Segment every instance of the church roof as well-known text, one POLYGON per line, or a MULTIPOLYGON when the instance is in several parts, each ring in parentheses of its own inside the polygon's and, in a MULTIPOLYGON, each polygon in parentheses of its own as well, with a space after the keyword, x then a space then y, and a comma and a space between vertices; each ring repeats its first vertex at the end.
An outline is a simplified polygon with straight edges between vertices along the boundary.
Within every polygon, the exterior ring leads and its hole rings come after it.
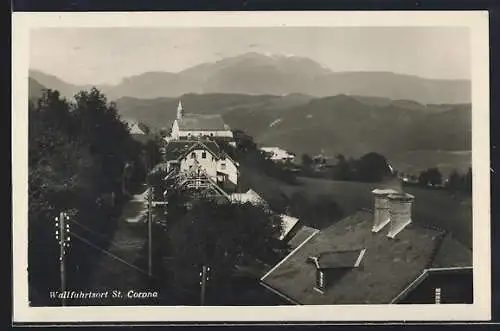
POLYGON ((190 114, 186 114, 181 118, 177 120, 178 124, 179 130, 188 131, 224 131, 229 129, 226 127, 222 118, 220 115, 206 115, 190 114))

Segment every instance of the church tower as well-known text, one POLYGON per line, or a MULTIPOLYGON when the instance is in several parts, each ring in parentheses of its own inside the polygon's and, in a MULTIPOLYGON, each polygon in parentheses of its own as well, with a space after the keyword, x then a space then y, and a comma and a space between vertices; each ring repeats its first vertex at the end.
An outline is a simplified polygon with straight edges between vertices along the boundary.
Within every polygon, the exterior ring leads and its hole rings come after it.
POLYGON ((177 119, 181 119, 183 117, 184 113, 184 112, 181 100, 180 99, 178 104, 177 111, 177 119))

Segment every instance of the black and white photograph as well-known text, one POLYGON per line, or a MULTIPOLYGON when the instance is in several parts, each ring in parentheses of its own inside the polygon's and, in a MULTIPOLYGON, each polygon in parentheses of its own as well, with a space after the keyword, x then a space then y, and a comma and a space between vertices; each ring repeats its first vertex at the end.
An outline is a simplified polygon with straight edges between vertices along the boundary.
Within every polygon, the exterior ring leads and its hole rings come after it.
POLYGON ((66 312, 77 315, 76 307, 87 309, 85 320, 122 316, 120 320, 239 319, 255 308, 254 320, 293 319, 398 319, 398 313, 406 319, 478 319, 490 317, 489 190, 488 17, 480 12, 406 13, 406 17, 380 12, 360 14, 338 13, 273 15, 241 13, 71 14, 23 14, 18 21, 18 72, 13 68, 14 127, 14 164, 14 233, 15 301, 32 317, 52 320, 66 312), (137 305, 150 317, 129 316, 137 305), (304 305, 312 310, 294 311, 304 305))

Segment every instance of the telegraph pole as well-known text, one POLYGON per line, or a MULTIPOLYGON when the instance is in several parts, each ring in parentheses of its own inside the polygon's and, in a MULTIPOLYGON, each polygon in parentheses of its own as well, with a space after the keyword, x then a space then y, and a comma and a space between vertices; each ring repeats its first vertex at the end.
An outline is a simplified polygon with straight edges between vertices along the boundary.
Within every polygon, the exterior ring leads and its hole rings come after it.
POLYGON ((202 307, 205 303, 205 296, 206 286, 206 282, 209 278, 208 273, 210 271, 210 267, 208 267, 205 265, 202 266, 202 270, 200 273, 201 279, 200 283, 201 287, 200 300, 202 307))
POLYGON ((65 221, 69 220, 69 216, 65 212, 61 212, 58 217, 55 218, 56 224, 56 230, 55 234, 59 244, 60 248, 60 254, 59 258, 60 266, 61 299, 61 305, 64 306, 66 305, 65 291, 66 289, 66 277, 65 262, 66 248, 69 248, 70 237, 69 234, 69 225, 65 221))
POLYGON ((152 193, 152 188, 149 184, 148 201, 148 250, 149 254, 148 255, 148 270, 149 276, 152 276, 152 207, 151 209, 152 201, 152 197, 153 191, 152 193))

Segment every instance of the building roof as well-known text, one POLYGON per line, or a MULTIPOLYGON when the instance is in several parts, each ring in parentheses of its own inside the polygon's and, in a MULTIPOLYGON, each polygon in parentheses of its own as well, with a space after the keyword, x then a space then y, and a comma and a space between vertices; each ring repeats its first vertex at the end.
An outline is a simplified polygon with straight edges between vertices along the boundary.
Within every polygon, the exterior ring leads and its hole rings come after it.
POLYGON ((387 195, 400 193, 398 191, 390 188, 386 189, 376 189, 372 190, 372 193, 376 195, 387 195))
POLYGON ((447 284, 452 280, 456 283, 457 281, 462 284, 457 297, 456 290, 445 294, 445 299, 443 303, 468 303, 472 303, 473 299, 473 278, 473 267, 453 267, 451 268, 431 268, 425 269, 419 277, 418 277, 403 290, 391 303, 407 303, 411 302, 418 303, 426 303, 425 301, 421 302, 423 298, 415 298, 422 295, 422 290, 435 289, 441 285, 447 284))
POLYGON ((306 242, 300 245, 261 279, 263 285, 293 302, 300 304, 387 304, 396 297, 427 268, 432 265, 436 253, 445 255, 456 254, 452 251, 439 252, 444 234, 442 230, 423 227, 413 223, 409 225, 394 239, 387 238, 387 231, 381 231, 374 234, 371 230, 373 223, 373 212, 363 210, 341 220, 314 235, 306 242), (329 285, 322 294, 314 290, 316 270, 315 264, 306 262, 310 256, 318 256, 322 253, 343 251, 366 248, 362 262, 362 267, 349 269, 341 278, 329 285))
POLYGON ((287 152, 286 150, 279 147, 260 147, 260 150, 267 152, 287 152))
POLYGON ((218 159, 218 158, 225 157, 225 155, 220 149, 217 143, 213 142, 215 141, 205 140, 207 141, 198 141, 193 144, 179 156, 179 158, 183 158, 184 157, 193 151, 196 150, 202 149, 207 151, 213 155, 214 157, 218 159))
POLYGON ((282 223, 282 230, 281 234, 279 238, 280 240, 284 239, 287 235, 294 227, 299 221, 299 219, 295 217, 289 216, 284 214, 280 214, 280 216, 282 223))
POLYGON ((225 124, 221 116, 217 114, 211 115, 187 114, 181 118, 177 120, 179 130, 184 131, 227 131, 228 129, 225 124))
POLYGON ((191 150, 195 149, 197 146, 201 148, 206 149, 218 157, 222 155, 222 152, 217 143, 213 141, 209 140, 202 140, 204 141, 196 140, 173 140, 168 142, 165 146, 165 157, 167 161, 177 160, 183 156, 191 150))
POLYGON ((288 246, 293 249, 297 248, 299 246, 307 240, 312 236, 316 234, 319 230, 316 229, 311 227, 306 226, 302 226, 297 232, 288 242, 288 246))
POLYGON ((265 204, 265 200, 253 190, 249 189, 247 192, 243 193, 235 193, 231 194, 231 200, 234 202, 245 204, 244 203, 260 204, 265 204))
POLYGON ((367 249, 358 249, 356 250, 339 251, 323 252, 316 256, 312 256, 307 259, 310 260, 315 264, 317 269, 328 269, 347 268, 351 268, 358 267, 360 264, 367 249))

